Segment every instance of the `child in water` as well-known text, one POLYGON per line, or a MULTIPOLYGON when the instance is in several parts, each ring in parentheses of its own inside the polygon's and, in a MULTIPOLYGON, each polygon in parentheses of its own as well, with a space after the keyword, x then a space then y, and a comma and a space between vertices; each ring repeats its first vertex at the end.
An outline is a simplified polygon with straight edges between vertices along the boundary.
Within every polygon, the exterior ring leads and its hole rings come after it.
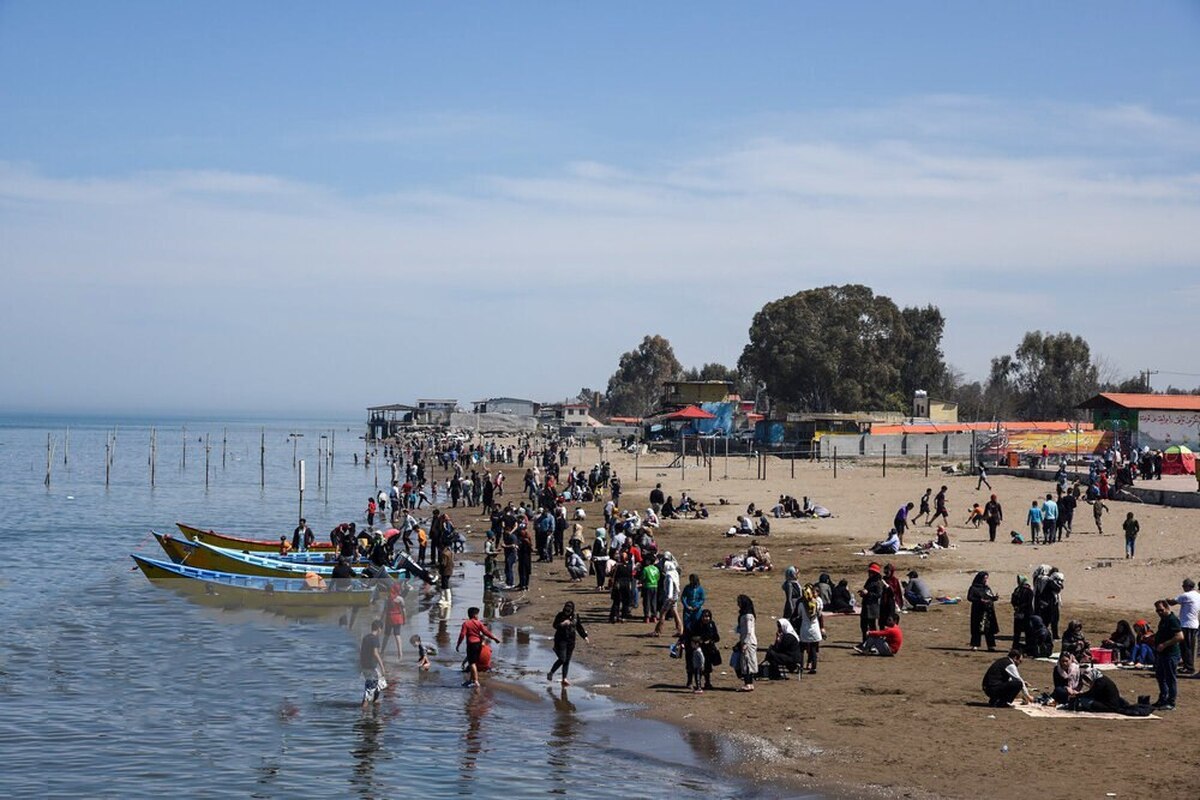
POLYGON ((418 662, 417 664, 419 671, 429 671, 430 667, 429 654, 428 648, 422 644, 421 638, 417 635, 410 636, 410 644, 416 649, 418 662))

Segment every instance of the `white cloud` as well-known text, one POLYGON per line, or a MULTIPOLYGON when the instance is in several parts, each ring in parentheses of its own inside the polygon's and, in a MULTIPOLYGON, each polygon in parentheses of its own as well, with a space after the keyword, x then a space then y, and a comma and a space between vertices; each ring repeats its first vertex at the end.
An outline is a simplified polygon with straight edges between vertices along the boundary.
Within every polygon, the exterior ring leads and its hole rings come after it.
MULTIPOLYGON (((425 308, 458 308, 464 288, 483 296, 518 283, 553 307, 569 298, 589 313, 588 286, 618 293, 626 323, 711 343, 717 332, 738 342, 711 357, 735 358, 752 312, 768 299, 817 284, 851 281, 867 283, 906 302, 953 302, 943 308, 954 336, 956 315, 987 315, 987 298, 1001 298, 1013 327, 1045 317, 1047 292, 1088 311, 1049 314, 1082 325, 1120 317, 1130 300, 1121 288, 1133 276, 1194 274, 1200 263, 1200 170, 1194 162, 1196 124, 1138 107, 1078 108, 1037 105, 1014 109, 970 97, 924 98, 883 108, 838 110, 801 118, 766 120, 735 142, 642 168, 585 159, 546 168, 536 176, 495 170, 464 184, 408 186, 361 197, 283 176, 200 170, 163 171, 104 178, 50 176, 29 165, 0 162, 0 261, 10 302, 23 306, 51 291, 70 295, 96 287, 247 292, 270 300, 282 287, 331 297, 344 286, 420 302, 425 308), (727 295, 728 318, 700 318, 692 309, 727 295)), ((996 344, 947 342, 947 352, 970 373, 986 368, 986 356, 1011 347, 1025 327, 996 344)), ((1134 324, 1121 336, 1145 347, 1163 339, 1134 324)), ((72 334, 87 340, 89 319, 85 313, 71 320, 72 334)), ((467 332, 444 333, 451 348, 471 339, 467 332)), ((0 363, 0 378, 11 387, 17 380, 0 363)), ((612 365, 597 362, 592 370, 606 376, 612 365)), ((972 338, 986 328, 963 323, 972 338)), ((29 318, 22 308, 5 325, 29 318)), ((446 125, 470 128, 470 116, 446 125)), ((290 359, 272 350, 266 359, 290 359)))

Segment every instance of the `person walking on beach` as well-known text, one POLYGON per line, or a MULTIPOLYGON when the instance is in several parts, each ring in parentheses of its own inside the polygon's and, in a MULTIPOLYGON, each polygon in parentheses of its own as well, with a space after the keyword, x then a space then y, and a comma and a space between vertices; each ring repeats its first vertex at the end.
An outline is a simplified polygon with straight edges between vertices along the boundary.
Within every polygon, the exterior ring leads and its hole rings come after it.
POLYGON ((684 629, 679 608, 680 592, 680 573, 678 565, 671 553, 667 550, 662 556, 659 563, 660 575, 660 603, 659 616, 653 634, 660 637, 664 622, 669 618, 673 620, 675 627, 675 637, 681 636, 684 629))
POLYGON ((1058 515, 1058 505, 1051 494, 1046 494, 1042 509, 1043 521, 1043 539, 1046 544, 1054 544, 1059 540, 1057 527, 1058 515))
POLYGON ((441 593, 440 602, 441 605, 448 605, 452 602, 451 595, 451 579, 455 565, 453 549, 449 546, 442 549, 441 559, 438 565, 439 571, 439 585, 441 593))
POLYGON ((1030 531, 1030 540, 1031 544, 1038 544, 1041 532, 1042 516, 1042 510, 1039 508, 1037 500, 1034 500, 1027 514, 1027 521, 1030 531))
POLYGON ((547 674, 547 680, 551 682, 556 671, 561 668, 561 686, 569 686, 568 674, 577 636, 582 637, 585 642, 589 641, 586 631, 576 612, 574 603, 568 600, 554 619, 554 631, 553 650, 557 658, 547 674))
POLYGON ((608 548, 604 528, 596 528, 596 534, 591 549, 591 557, 592 567, 596 580, 596 588, 599 592, 604 589, 607 579, 609 561, 608 548))
POLYGON ((1002 507, 995 494, 991 494, 990 499, 984 507, 984 519, 988 526, 990 542, 995 542, 998 527, 1003 522, 1003 514, 1002 507))
POLYGON ((1170 600, 1160 600, 1155 603, 1155 609, 1160 621, 1154 638, 1155 646, 1154 666, 1159 695, 1153 706, 1161 710, 1174 710, 1177 698, 1177 673, 1180 656, 1180 645, 1185 641, 1180 621, 1170 609, 1170 600))
POLYGON ((934 499, 934 513, 927 526, 932 525, 939 517, 943 519, 945 525, 949 526, 950 522, 948 513, 946 497, 948 487, 943 485, 934 499))
POLYGON ((480 612, 479 607, 469 607, 468 612, 468 617, 462 624, 455 650, 459 652, 464 641, 467 645, 466 659, 469 666, 470 678, 461 685, 465 687, 479 687, 478 665, 485 640, 489 639, 498 643, 500 641, 478 617, 480 612))
POLYGON ((1109 510, 1102 500, 1097 499, 1092 502, 1094 520, 1097 530, 1098 535, 1103 535, 1102 522, 1102 515, 1109 510))
POLYGON ((758 671, 758 663, 755 610, 753 602, 749 596, 743 594, 737 597, 738 615, 737 631, 739 638, 736 651, 738 656, 738 672, 743 681, 742 691, 753 691, 755 679, 758 671))
POLYGON ((928 516, 931 514, 930 501, 932 494, 932 488, 927 488, 921 498, 919 509, 916 519, 925 519, 928 527, 930 521, 928 516))
POLYGON ((1140 531, 1140 526, 1132 511, 1127 513, 1127 517, 1123 523, 1123 527, 1125 538, 1125 559, 1134 559, 1135 553, 1137 536, 1140 531))
POLYGON ((650 492, 649 497, 650 506, 656 515, 660 514, 663 505, 665 501, 665 497, 661 483, 656 483, 655 488, 650 492))
POLYGON ((898 535, 903 547, 903 537, 908 526, 909 516, 914 507, 914 503, 909 502, 899 508, 894 519, 894 528, 898 535))
POLYGON ((1180 668, 1181 673, 1189 675, 1195 673, 1195 662, 1198 634, 1200 627, 1200 594, 1197 590, 1195 581, 1187 577, 1182 583, 1183 592, 1173 599, 1167 601, 1169 606, 1179 605, 1179 618, 1183 635, 1182 648, 1182 664, 1180 668))
POLYGON ((384 623, 384 631, 380 646, 381 656, 386 650, 386 646, 389 640, 394 638, 398 657, 403 657, 403 652, 401 638, 402 628, 406 621, 406 611, 403 593, 402 584, 394 581, 390 586, 385 608, 384 623))
POLYGON ((1019 649, 1023 638, 1028 632, 1030 618, 1034 615, 1034 608, 1035 598, 1034 591, 1025 575, 1017 575, 1017 586, 1010 597, 1010 601, 1013 608, 1013 626, 1012 647, 1019 649))
POLYGON ((991 491, 992 487, 988 479, 987 471, 985 466, 981 461, 978 465, 978 478, 976 491, 980 490, 981 486, 986 485, 989 491, 991 491))

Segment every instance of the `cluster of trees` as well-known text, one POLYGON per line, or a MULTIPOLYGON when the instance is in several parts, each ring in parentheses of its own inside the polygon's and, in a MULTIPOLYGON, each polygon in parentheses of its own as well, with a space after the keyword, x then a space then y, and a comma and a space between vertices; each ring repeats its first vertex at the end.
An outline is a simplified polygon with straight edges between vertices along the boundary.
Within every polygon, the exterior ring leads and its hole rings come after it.
POLYGON ((851 284, 810 289, 767 303, 752 319, 748 340, 735 369, 715 362, 684 370, 666 338, 648 334, 637 348, 622 355, 605 393, 585 388, 579 396, 599 414, 645 416, 657 410, 663 382, 677 380, 724 380, 732 382, 745 397, 754 397, 755 388, 765 382, 771 407, 779 411, 803 411, 910 410, 914 392, 922 388, 936 398, 958 402, 961 420, 1024 419, 1059 419, 1076 417, 1075 405, 1098 391, 1146 391, 1143 377, 1100 383, 1100 369, 1085 339, 1069 333, 1027 332, 1013 353, 993 357, 987 380, 968 382, 944 360, 941 344, 945 321, 937 306, 899 308, 895 302, 865 286, 851 284))

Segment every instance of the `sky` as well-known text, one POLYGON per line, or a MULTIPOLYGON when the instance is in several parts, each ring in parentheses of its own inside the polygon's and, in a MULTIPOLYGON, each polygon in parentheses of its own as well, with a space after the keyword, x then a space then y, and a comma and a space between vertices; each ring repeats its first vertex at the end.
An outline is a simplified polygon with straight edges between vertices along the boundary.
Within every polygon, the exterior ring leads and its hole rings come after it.
POLYGON ((954 3, 315 3, 0 2, 0 410, 339 413, 423 397, 564 399, 586 386, 603 388, 621 355, 650 333, 668 337, 683 365, 738 361, 753 315, 768 301, 817 286, 860 282, 904 305, 934 303, 948 319, 942 345, 949 364, 977 379, 1028 330, 1068 331, 1086 338, 1112 378, 1157 369, 1154 386, 1200 384, 1195 344, 1200 324, 1200 2, 954 3))

